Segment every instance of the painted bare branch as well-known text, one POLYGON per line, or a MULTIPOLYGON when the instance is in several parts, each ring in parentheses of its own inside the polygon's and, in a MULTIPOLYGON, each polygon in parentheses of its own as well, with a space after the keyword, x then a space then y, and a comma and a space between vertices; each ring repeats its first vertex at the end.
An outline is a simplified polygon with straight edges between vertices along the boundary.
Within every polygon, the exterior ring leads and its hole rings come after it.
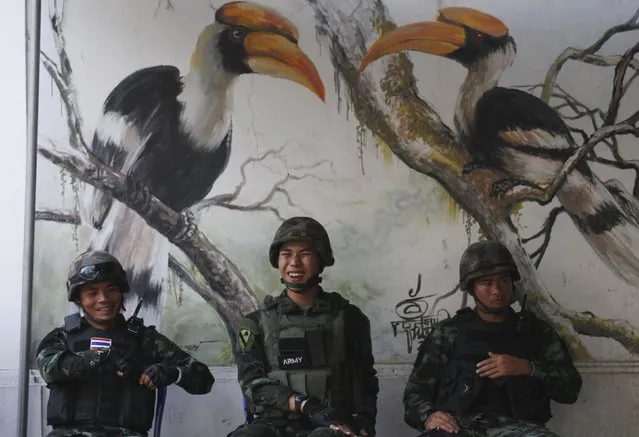
MULTIPOLYGON (((558 76, 564 64, 569 60, 578 60, 595 64, 595 65, 606 66, 617 65, 621 59, 619 56, 614 63, 615 57, 607 57, 595 56, 596 54, 610 38, 617 34, 637 30, 639 30, 639 8, 636 12, 627 22, 609 29, 594 43, 586 49, 581 50, 573 48, 568 48, 563 51, 553 63, 547 72, 541 96, 542 100, 548 102, 552 93, 558 76), (611 61, 598 63, 592 61, 593 59, 611 61)), ((631 65, 636 69, 639 69, 637 61, 633 61, 631 65)))
POLYGON ((35 212, 35 220, 42 221, 50 221, 74 225, 81 225, 81 220, 79 214, 73 212, 56 210, 39 210, 35 212))
MULTIPOLYGON (((286 187, 289 182, 311 178, 319 182, 326 181, 313 173, 304 173, 299 175, 288 173, 282 178, 274 183, 272 187, 261 200, 255 201, 247 205, 240 205, 235 202, 242 192, 248 181, 246 169, 249 164, 258 162, 262 162, 269 157, 280 157, 281 153, 290 145, 290 141, 278 148, 269 150, 258 156, 249 157, 240 165, 241 180, 231 193, 220 194, 210 198, 205 199, 197 204, 191 209, 195 212, 200 212, 214 206, 221 207, 232 210, 245 211, 267 211, 272 213, 282 222, 284 218, 276 207, 271 204, 276 194, 280 194, 286 198, 288 205, 303 211, 302 207, 293 201, 286 187)), ((331 171, 335 174, 331 160, 324 159, 313 164, 305 165, 292 166, 285 163, 287 170, 292 171, 306 171, 315 169, 325 164, 329 164, 331 171)))
POLYGON ((634 61, 635 54, 639 52, 639 41, 635 46, 628 50, 622 57, 615 69, 615 73, 613 85, 613 91, 611 100, 605 122, 606 125, 610 125, 615 124, 620 103, 623 96, 624 88, 624 80, 628 68, 634 61))
MULTIPOLYGON (((480 171, 461 177, 461 168, 470 160, 465 151, 456 141, 450 128, 444 124, 432 107, 418 96, 410 60, 405 54, 389 56, 378 62, 384 65, 385 74, 378 87, 369 74, 358 75, 356 63, 364 56, 365 43, 396 27, 388 17, 384 5, 378 0, 361 0, 355 15, 345 14, 331 1, 306 0, 315 11, 317 23, 316 28, 321 41, 328 45, 339 88, 345 85, 351 105, 359 121, 391 149, 396 156, 412 169, 436 179, 457 203, 476 220, 488 237, 503 242, 513 254, 522 273, 521 289, 527 291, 529 307, 553 326, 566 341, 574 358, 582 360, 591 359, 590 354, 579 337, 579 333, 621 339, 613 335, 611 330, 594 330, 586 327, 596 325, 596 318, 585 324, 573 324, 566 311, 553 299, 540 278, 532 261, 523 248, 519 237, 504 214, 510 205, 489 196, 491 184, 504 176, 493 172, 480 171)), ((609 130, 599 133, 604 138, 609 130)))
POLYGON ((630 323, 626 320, 597 318, 594 314, 587 312, 575 312, 565 311, 561 314, 570 320, 578 331, 586 335, 597 337, 605 337, 613 339, 623 345, 625 349, 634 354, 639 354, 639 336, 630 323))
POLYGON ((535 194, 534 190, 528 190, 522 194, 513 194, 507 197, 513 204, 525 201, 536 201, 542 204, 547 204, 554 196, 564 183, 568 176, 585 156, 591 153, 596 145, 607 139, 617 135, 631 134, 639 137, 639 127, 636 125, 637 121, 633 122, 630 118, 615 125, 602 127, 593 134, 585 144, 578 148, 574 154, 568 159, 564 163, 560 171, 550 185, 540 193, 535 194))

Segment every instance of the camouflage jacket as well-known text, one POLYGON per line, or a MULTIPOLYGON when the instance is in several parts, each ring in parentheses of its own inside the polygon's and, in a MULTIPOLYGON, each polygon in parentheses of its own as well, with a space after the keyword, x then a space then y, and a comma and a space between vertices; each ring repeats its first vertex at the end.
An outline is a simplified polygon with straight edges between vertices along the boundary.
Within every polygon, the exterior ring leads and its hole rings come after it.
MULTIPOLYGON (((417 430, 424 430, 424 423, 428 415, 437 410, 436 401, 443 374, 454 348, 458 334, 460 314, 438 323, 421 345, 411 374, 404 391, 403 400, 406 423, 417 430)), ((549 324, 528 312, 529 334, 533 340, 535 369, 532 378, 537 378, 548 398, 560 403, 570 404, 575 402, 581 389, 582 380, 564 343, 549 324)))
MULTIPOLYGON (((235 358, 238 368, 238 378, 243 394, 249 402, 257 406, 274 408, 284 411, 288 411, 288 399, 295 391, 281 383, 268 377, 269 367, 268 360, 265 353, 263 329, 259 326, 260 315, 259 310, 247 315, 238 325, 238 334, 243 330, 251 332, 251 339, 238 339, 238 344, 243 340, 246 347, 238 349, 235 354, 235 358)), ((346 337, 346 349, 349 363, 358 371, 362 381, 361 387, 362 393, 359 393, 360 405, 355 405, 350 414, 364 414, 374 425, 377 412, 377 400, 379 389, 379 384, 374 365, 370 327, 370 320, 354 305, 348 304, 346 308, 346 315, 344 331, 348 333, 346 337)), ((321 291, 317 299, 330 299, 331 293, 321 291)), ((289 299, 284 291, 277 299, 289 299)))
MULTIPOLYGON (((196 360, 156 330, 154 326, 143 328, 140 356, 143 361, 142 366, 147 366, 157 362, 179 367, 182 376, 177 384, 190 394, 205 394, 211 391, 214 379, 210 371, 206 365, 196 360)), ((95 369, 101 365, 96 351, 90 350, 75 353, 67 348, 67 335, 63 326, 54 329, 45 336, 38 346, 36 353, 36 359, 40 373, 47 384, 73 379, 82 379, 92 375, 95 369)), ((120 315, 120 320, 124 323, 124 318, 120 315)), ((86 324, 84 317, 81 323, 86 324)), ((103 365, 108 365, 106 361, 103 365)))

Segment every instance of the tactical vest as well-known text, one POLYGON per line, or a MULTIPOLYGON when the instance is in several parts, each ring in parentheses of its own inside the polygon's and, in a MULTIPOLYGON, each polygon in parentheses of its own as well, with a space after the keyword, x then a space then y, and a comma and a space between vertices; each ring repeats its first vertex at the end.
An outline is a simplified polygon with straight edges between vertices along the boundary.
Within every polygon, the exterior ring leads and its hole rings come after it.
POLYGON ((488 358, 488 352, 506 354, 526 359, 533 358, 533 343, 530 321, 512 312, 507 321, 499 324, 485 323, 473 310, 462 310, 455 318, 458 329, 458 333, 453 352, 446 367, 437 401, 437 408, 461 415, 484 412, 481 403, 490 400, 505 414, 517 419, 546 423, 550 418, 550 402, 539 382, 528 376, 522 376, 490 379, 476 375, 477 363, 488 358))
MULTIPOLYGON (((348 411, 351 404, 350 385, 346 376, 348 372, 344 339, 345 312, 348 302, 336 293, 324 293, 305 314, 291 301, 283 296, 277 298, 267 297, 264 308, 260 313, 260 324, 263 330, 265 351, 269 366, 268 376, 298 392, 309 394, 328 401, 331 406, 348 411)), ((280 411, 263 411, 270 416, 286 416, 294 420, 299 414, 293 412, 293 417, 280 411)))
MULTIPOLYGON (((150 390, 130 377, 120 377, 115 374, 115 368, 102 365, 86 373, 85 377, 49 384, 50 392, 47 411, 47 425, 67 425, 92 424, 106 426, 121 427, 143 433, 149 432, 153 420, 155 400, 155 391, 150 390)), ((73 327, 66 324, 67 348, 75 353, 90 349, 92 338, 94 343, 111 340, 111 348, 128 349, 136 339, 124 328, 104 331, 96 329, 86 323, 73 327)))

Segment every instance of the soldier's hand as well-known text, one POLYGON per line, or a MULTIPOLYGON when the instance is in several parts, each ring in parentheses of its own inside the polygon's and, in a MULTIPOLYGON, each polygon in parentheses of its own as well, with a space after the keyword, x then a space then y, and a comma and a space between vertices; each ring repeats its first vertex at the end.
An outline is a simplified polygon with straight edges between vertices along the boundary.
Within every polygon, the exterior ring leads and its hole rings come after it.
POLYGON ((312 424, 318 427, 329 427, 339 431, 347 435, 357 435, 347 426, 348 418, 344 414, 326 404, 326 403, 315 397, 311 397, 304 401, 301 407, 301 412, 309 418, 312 424))
POLYGON ((147 387, 152 390, 174 383, 179 378, 179 371, 176 367, 163 364, 155 364, 146 368, 139 379, 139 383, 147 387))
POLYGON ((442 411, 437 411, 427 416, 428 417, 424 424, 426 431, 435 430, 441 430, 445 431, 449 433, 455 434, 459 432, 459 427, 456 421, 453 416, 446 412, 442 411))
POLYGON ((331 424, 329 427, 334 430, 339 432, 345 435, 354 436, 359 436, 347 426, 345 425, 339 425, 331 424))
POLYGON ((489 351, 489 358, 478 363, 476 373, 481 377, 495 378, 507 376, 518 376, 531 375, 532 369, 530 361, 520 358, 504 354, 496 354, 489 351))
POLYGON ((358 435, 365 437, 375 437, 375 430, 374 421, 367 416, 363 414, 356 414, 353 419, 353 428, 358 431, 358 435))

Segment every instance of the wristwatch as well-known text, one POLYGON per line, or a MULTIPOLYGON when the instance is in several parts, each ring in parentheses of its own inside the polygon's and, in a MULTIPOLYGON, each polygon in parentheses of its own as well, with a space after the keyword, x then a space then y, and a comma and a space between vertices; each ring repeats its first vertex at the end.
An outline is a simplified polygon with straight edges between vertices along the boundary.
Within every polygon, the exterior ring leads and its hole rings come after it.
POLYGON ((301 412, 301 406, 302 402, 303 402, 309 398, 309 395, 302 393, 296 393, 294 397, 294 401, 295 409, 296 412, 301 412))

